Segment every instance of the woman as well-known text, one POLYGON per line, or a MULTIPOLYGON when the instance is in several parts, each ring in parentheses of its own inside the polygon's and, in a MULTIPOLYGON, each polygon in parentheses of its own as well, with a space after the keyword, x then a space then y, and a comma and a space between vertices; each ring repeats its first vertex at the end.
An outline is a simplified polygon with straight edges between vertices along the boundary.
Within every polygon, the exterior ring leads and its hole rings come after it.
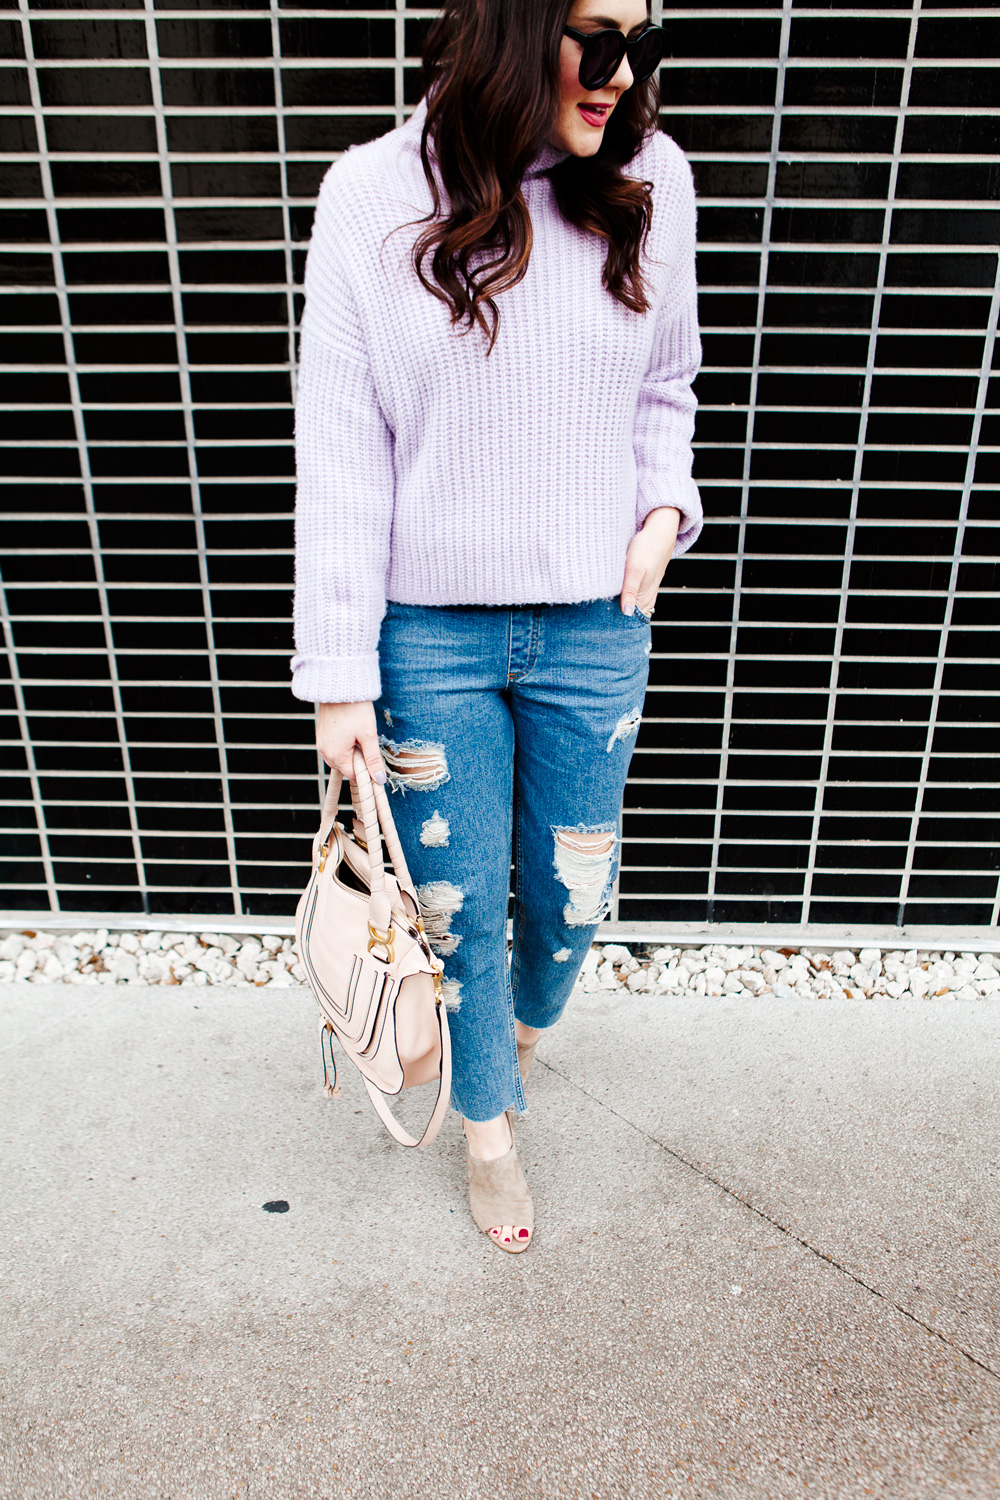
POLYGON ((530 1243, 534 1212, 514 1146, 511 1113, 525 1110, 523 1087, 539 1036, 559 1018, 609 901, 618 859, 619 810, 647 683, 652 607, 668 560, 696 540, 702 511, 692 476, 693 380, 700 361, 694 268, 695 208, 690 172, 679 149, 657 130, 656 74, 663 34, 649 23, 642 0, 540 0, 448 0, 426 46, 427 96, 407 124, 348 154, 325 176, 307 265, 297 426, 296 696, 319 704, 317 744, 327 763, 349 778, 355 743, 376 780, 390 780, 395 817, 434 947, 443 960, 454 1055, 453 1104, 464 1120, 473 1218, 504 1251, 520 1252, 530 1243), (508 970, 506 928, 512 841, 516 880, 513 953, 508 970))

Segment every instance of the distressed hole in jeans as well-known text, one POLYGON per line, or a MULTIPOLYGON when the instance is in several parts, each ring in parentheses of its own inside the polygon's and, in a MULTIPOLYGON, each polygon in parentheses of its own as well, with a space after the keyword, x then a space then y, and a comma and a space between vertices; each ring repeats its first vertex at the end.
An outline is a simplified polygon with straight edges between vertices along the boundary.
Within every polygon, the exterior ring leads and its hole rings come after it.
POLYGON ((461 981, 454 979, 444 978, 441 983, 442 997, 446 1010, 452 1012, 458 1010, 460 1003, 460 994, 462 987, 461 981))
POLYGON ((554 961, 558 963, 565 963, 571 958, 571 949, 563 947, 552 954, 554 961))
POLYGON ((612 879, 612 871, 617 848, 616 824, 596 827, 554 828, 554 867, 557 879, 569 890, 570 898, 564 909, 563 915, 567 926, 589 926, 598 924, 609 913, 612 879))
POLYGON ((390 787, 405 793, 406 789, 431 791, 451 779, 443 744, 411 740, 398 744, 382 734, 379 741, 390 787))
POLYGON ((464 893, 448 881, 440 880, 428 882, 418 887, 417 891, 427 938, 433 951, 443 958, 457 950, 461 937, 451 932, 451 921, 455 914, 463 908, 464 893))
POLYGON ((424 821, 421 827, 420 842, 424 847, 449 847, 450 827, 448 822, 436 808, 431 817, 424 821))
POLYGON ((616 742, 623 741, 636 734, 640 726, 641 720, 641 707, 637 706, 629 712, 622 715, 615 727, 608 741, 606 748, 606 753, 610 753, 616 742))

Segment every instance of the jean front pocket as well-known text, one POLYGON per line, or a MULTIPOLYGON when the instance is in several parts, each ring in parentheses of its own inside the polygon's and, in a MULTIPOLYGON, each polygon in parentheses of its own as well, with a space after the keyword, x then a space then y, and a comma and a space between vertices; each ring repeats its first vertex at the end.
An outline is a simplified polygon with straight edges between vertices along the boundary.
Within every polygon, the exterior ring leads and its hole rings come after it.
POLYGON ((616 601, 614 606, 620 618, 627 624, 633 627, 647 628, 651 626, 652 616, 636 604, 632 614, 626 615, 621 609, 620 603, 616 601))

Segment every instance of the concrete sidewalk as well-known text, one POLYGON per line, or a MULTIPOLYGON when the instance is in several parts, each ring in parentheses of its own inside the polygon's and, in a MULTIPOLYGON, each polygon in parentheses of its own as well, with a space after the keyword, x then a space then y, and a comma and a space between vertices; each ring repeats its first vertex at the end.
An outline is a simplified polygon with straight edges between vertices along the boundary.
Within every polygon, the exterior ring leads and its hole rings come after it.
POLYGON ((349 1069, 339 1104, 321 1098, 314 1004, 305 990, 158 989, 21 985, 4 988, 2 1496, 283 1500, 283 1496, 558 1497, 893 1497, 1000 1497, 1000 1004, 983 1001, 865 1002, 576 995, 564 1021, 542 1045, 518 1142, 539 1213, 536 1243, 524 1257, 507 1258, 476 1231, 465 1205, 463 1144, 454 1117, 429 1152, 408 1153, 388 1140, 349 1069), (262 1212, 276 1198, 289 1201, 289 1213, 262 1212))

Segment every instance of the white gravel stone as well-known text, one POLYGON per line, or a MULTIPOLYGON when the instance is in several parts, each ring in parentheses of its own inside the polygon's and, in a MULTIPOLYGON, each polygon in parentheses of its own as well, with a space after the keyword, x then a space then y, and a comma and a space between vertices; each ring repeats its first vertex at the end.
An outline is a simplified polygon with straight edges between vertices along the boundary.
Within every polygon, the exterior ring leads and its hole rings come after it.
POLYGON ((265 950, 262 945, 255 940, 249 939, 242 944, 234 960, 237 968, 244 970, 248 968, 255 969, 258 961, 265 950))
MULTIPOLYGON (((583 978, 596 975, 597 970, 600 960, 600 955, 595 947, 591 947, 584 957, 580 973, 583 978)), ((264 939, 265 946, 267 946, 267 939, 264 939)))
POLYGON ((784 968, 788 962, 786 955, 775 950, 762 950, 761 954, 761 958, 764 964, 777 972, 784 968))
POLYGON ((34 970, 38 959, 37 951, 26 946, 19 955, 15 963, 15 971, 17 979, 22 979, 34 970))
POLYGON ((159 952, 152 952, 147 950, 141 953, 138 960, 139 976, 149 983, 158 984, 163 983, 168 979, 170 972, 170 963, 167 956, 159 952))
MULTIPOLYGON (((130 980, 139 978, 138 962, 133 953, 123 945, 119 945, 108 966, 109 970, 116 980, 130 980)), ((129 933, 123 936, 131 936, 129 933)))
MULTIPOLYGON (((875 949, 785 954, 776 950, 711 943, 698 948, 660 947, 651 959, 620 943, 589 949, 582 964, 579 983, 587 991, 628 989, 632 993, 668 996, 687 990, 711 997, 750 998, 768 993, 810 1001, 840 995, 889 1004, 948 994, 971 1001, 1000 1000, 1000 956, 986 953, 875 949)), ((14 981, 184 986, 220 985, 289 987, 306 983, 305 971, 292 939, 265 935, 204 933, 116 932, 103 929, 73 933, 11 933, 0 939, 0 982, 14 981)))

